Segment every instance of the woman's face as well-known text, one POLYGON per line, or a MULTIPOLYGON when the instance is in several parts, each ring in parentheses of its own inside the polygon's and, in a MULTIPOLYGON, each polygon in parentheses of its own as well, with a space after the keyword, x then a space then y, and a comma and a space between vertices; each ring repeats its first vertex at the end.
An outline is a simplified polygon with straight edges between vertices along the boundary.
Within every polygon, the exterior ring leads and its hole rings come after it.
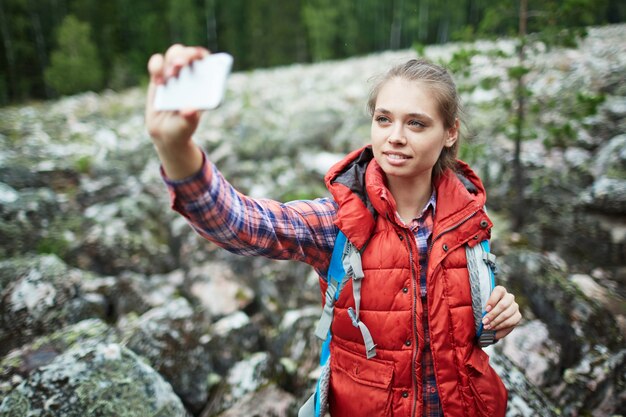
POLYGON ((452 128, 446 129, 438 110, 438 104, 429 87, 422 83, 395 77, 385 82, 377 97, 371 127, 371 139, 374 156, 390 181, 396 179, 409 180, 426 179, 430 181, 433 168, 444 146, 449 147, 455 143, 458 135, 458 121, 452 128))

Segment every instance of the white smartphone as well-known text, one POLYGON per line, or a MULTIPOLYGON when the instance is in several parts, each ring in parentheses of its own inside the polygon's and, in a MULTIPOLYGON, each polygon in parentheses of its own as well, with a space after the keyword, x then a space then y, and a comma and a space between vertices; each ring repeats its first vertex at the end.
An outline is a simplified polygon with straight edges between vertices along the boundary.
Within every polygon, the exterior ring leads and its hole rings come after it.
POLYGON ((203 110, 217 108, 222 100, 225 92, 227 79, 232 67, 233 57, 226 53, 211 54, 200 60, 194 61, 188 66, 182 68, 178 76, 171 78, 163 85, 157 87, 154 103, 155 110, 171 110, 192 109, 203 110))

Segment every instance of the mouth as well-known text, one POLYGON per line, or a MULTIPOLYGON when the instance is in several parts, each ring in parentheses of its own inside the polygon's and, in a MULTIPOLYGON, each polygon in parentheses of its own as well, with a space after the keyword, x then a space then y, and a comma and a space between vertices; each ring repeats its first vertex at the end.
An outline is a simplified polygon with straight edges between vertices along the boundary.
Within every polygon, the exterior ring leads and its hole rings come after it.
POLYGON ((409 159, 410 157, 404 154, 396 152, 385 152, 383 153, 388 159, 398 161, 409 159))

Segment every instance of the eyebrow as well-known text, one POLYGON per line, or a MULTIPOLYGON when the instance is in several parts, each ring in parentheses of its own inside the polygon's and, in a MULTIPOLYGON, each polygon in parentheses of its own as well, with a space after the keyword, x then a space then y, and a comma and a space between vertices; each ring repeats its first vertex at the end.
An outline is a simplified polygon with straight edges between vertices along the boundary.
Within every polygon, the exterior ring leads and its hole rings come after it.
MULTIPOLYGON (((431 122, 433 121, 432 117, 425 113, 419 112, 415 112, 411 113, 406 114, 408 117, 424 119, 431 122)), ((383 108, 376 108, 373 113, 381 113, 387 115, 392 114, 392 112, 383 108)))

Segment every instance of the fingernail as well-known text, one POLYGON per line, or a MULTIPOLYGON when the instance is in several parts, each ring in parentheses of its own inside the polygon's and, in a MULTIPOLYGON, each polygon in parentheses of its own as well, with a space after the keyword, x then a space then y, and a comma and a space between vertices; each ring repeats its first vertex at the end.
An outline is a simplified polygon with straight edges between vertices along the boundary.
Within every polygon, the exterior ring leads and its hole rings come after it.
POLYGON ((487 325, 489 322, 490 321, 488 317, 484 317, 482 321, 483 325, 487 325))
POLYGON ((490 324, 486 324, 482 327, 486 330, 487 330, 491 329, 491 325, 490 324))

